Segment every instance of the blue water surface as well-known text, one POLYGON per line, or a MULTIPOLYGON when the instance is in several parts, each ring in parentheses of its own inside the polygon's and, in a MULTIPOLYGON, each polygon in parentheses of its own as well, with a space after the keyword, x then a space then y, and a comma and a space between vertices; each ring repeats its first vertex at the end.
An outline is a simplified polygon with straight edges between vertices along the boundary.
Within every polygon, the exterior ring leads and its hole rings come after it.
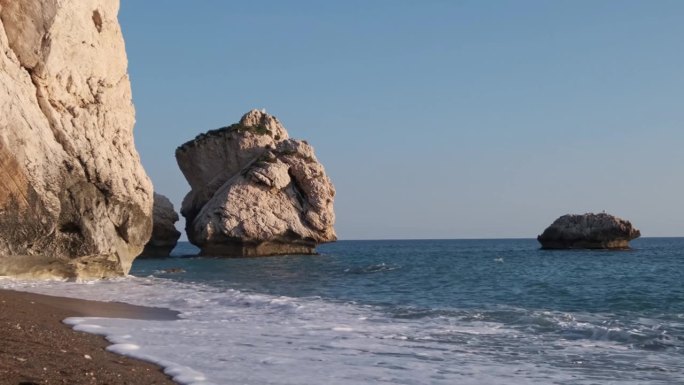
POLYGON ((415 240, 343 241, 319 246, 320 255, 233 259, 192 256, 199 251, 188 243, 180 243, 170 259, 136 260, 131 274, 145 277, 150 276, 192 284, 207 285, 215 289, 304 299, 308 298, 369 307, 375 310, 378 325, 403 325, 411 330, 408 342, 421 346, 427 341, 467 356, 466 360, 497 362, 503 367, 512 362, 550 367, 550 383, 570 384, 617 383, 661 384, 684 383, 684 238, 647 238, 634 241, 632 251, 575 250, 559 251, 542 250, 534 239, 468 240, 415 240), (569 379, 559 379, 558 374, 570 373, 569 379))
POLYGON ((612 312, 635 312, 647 315, 684 314, 684 238, 647 238, 634 241, 632 251, 574 250, 540 250, 536 240, 527 239, 475 240, 419 240, 343 241, 319 246, 320 256, 288 256, 240 259, 233 258, 179 257, 198 253, 189 243, 181 243, 174 252, 175 258, 154 260, 136 260, 131 274, 145 276, 173 268, 183 268, 184 273, 166 275, 175 280, 206 283, 249 291, 294 297, 316 296, 330 299, 426 311, 471 308, 492 308, 500 305, 561 311, 612 312))

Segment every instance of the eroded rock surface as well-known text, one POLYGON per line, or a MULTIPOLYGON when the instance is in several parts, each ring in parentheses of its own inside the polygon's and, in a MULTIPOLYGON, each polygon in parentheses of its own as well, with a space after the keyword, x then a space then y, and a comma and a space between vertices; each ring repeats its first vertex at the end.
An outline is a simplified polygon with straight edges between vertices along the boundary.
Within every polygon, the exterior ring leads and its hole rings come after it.
POLYGON ((175 247, 181 234, 175 227, 175 223, 179 221, 179 216, 170 200, 165 196, 154 192, 153 213, 153 226, 152 235, 149 241, 146 245, 140 257, 149 257, 154 258, 167 257, 175 247))
POLYGON ((141 165, 133 140, 134 113, 124 43, 117 19, 119 0, 87 0, 71 1, 49 0, 0 0, 0 274, 45 277, 59 276, 93 278, 122 275, 128 272, 133 259, 141 252, 151 233, 152 186, 141 165))
POLYGON ((552 223, 537 239, 545 249, 629 249, 629 241, 637 238, 641 235, 639 230, 633 227, 629 221, 604 213, 596 214, 589 213, 581 215, 564 215, 552 223))
POLYGON ((228 256, 253 256, 314 253, 316 244, 335 241, 333 201, 335 190, 322 165, 317 161, 312 147, 304 141, 289 139, 287 131, 276 118, 258 110, 253 110, 242 117, 239 123, 200 135, 177 149, 176 156, 179 166, 192 188, 183 201, 181 213, 186 219, 186 229, 190 242, 200 247, 203 255, 228 256))

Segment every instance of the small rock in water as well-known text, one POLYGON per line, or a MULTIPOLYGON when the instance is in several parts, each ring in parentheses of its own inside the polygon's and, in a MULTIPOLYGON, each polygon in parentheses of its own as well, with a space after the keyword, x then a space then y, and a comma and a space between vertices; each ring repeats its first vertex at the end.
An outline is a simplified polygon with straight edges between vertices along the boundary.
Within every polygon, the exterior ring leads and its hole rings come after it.
POLYGON ((173 249, 174 249, 181 234, 175 227, 175 223, 179 220, 179 216, 170 200, 165 196, 154 192, 153 215, 153 223, 152 236, 146 245, 140 257, 159 258, 164 257, 168 257, 173 249))
POLYGON ((557 219, 537 238, 543 249, 629 249, 629 241, 640 237, 640 231, 634 227, 629 221, 604 213, 596 214, 588 213, 581 215, 565 215, 557 219))

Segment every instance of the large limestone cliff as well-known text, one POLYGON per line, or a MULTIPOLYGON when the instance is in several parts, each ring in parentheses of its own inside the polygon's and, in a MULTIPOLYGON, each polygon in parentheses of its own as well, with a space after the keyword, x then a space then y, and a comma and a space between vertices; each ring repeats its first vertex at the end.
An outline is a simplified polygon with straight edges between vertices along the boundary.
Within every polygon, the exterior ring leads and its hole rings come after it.
POLYGON ((335 240, 333 203, 335 190, 322 165, 317 161, 312 147, 304 141, 289 139, 287 131, 276 118, 258 110, 253 110, 242 117, 240 122, 231 126, 203 134, 179 147, 176 152, 177 161, 192 189, 183 201, 181 213, 186 219, 186 228, 189 240, 200 248, 203 255, 224 256, 255 256, 300 253, 314 253, 316 244, 335 240))
POLYGON ((152 186, 141 165, 133 140, 134 113, 123 38, 117 19, 119 0, 0 0, 0 275, 54 276, 92 278, 120 275, 127 273, 134 258, 139 254, 151 234, 152 186))

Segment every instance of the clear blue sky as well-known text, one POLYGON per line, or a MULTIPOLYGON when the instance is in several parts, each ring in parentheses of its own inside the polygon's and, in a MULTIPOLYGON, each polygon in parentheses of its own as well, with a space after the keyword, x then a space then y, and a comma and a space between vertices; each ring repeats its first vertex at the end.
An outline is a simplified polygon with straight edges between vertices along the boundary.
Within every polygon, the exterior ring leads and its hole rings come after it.
POLYGON ((120 19, 126 41, 137 116, 136 145, 157 191, 170 197, 177 208, 189 187, 175 163, 174 149, 197 134, 235 122, 247 110, 264 107, 283 122, 293 137, 309 140, 336 186, 337 231, 341 239, 534 237, 561 214, 604 210, 632 221, 647 236, 684 236, 684 1, 460 1, 454 0, 236 1, 122 0, 120 19))

